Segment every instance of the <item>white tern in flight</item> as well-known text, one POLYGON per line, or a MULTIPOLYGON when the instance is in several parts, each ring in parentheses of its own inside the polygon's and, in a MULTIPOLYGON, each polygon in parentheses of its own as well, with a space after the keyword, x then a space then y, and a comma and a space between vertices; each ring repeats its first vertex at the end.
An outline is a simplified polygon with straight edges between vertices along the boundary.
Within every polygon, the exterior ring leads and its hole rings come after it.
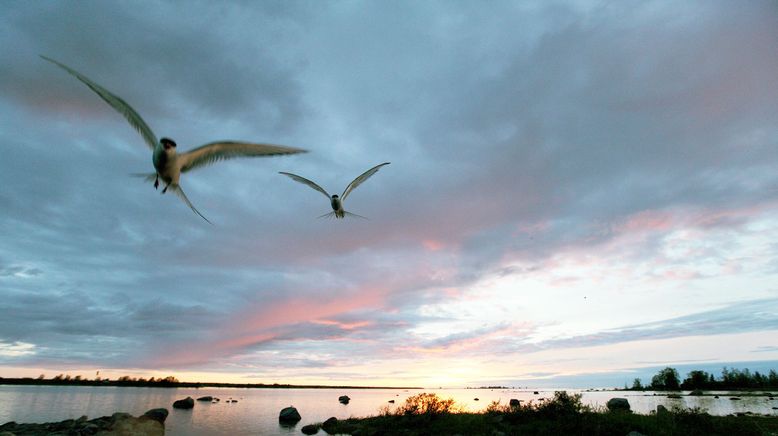
POLYGON ((391 162, 385 162, 374 167, 368 170, 353 180, 346 188, 340 198, 337 194, 330 195, 318 185, 312 181, 303 177, 287 172, 281 172, 279 173, 287 176, 300 183, 306 184, 313 189, 322 193, 329 199, 333 211, 318 218, 329 217, 343 218, 347 215, 365 218, 365 217, 345 211, 343 207, 343 203, 349 194, 357 187, 378 171, 381 167, 389 164, 391 162))
POLYGON ((160 178, 165 184, 162 193, 170 189, 179 197, 198 215, 210 223, 192 204, 184 193, 179 184, 179 178, 182 173, 220 161, 240 157, 249 157, 281 155, 306 152, 306 150, 284 146, 231 141, 222 141, 212 142, 183 153, 176 153, 177 144, 171 139, 163 137, 158 141, 152 130, 134 109, 125 101, 78 72, 59 62, 44 56, 40 56, 44 59, 55 64, 74 76, 95 92, 106 102, 125 117, 130 124, 137 130, 153 153, 152 160, 156 173, 146 174, 135 174, 154 181, 154 187, 158 188, 160 178))

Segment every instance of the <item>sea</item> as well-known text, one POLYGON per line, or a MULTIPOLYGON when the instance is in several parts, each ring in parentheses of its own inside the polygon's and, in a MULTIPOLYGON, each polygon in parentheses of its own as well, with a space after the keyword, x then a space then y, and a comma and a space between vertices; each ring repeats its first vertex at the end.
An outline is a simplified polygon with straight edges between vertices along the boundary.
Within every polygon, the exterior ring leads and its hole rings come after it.
POLYGON ((603 409, 609 398, 626 397, 635 413, 648 414, 659 406, 702 409, 713 415, 724 415, 747 412, 778 416, 778 397, 772 401, 766 396, 744 396, 736 392, 705 392, 720 396, 684 396, 679 399, 667 398, 666 393, 625 391, 584 391, 572 389, 357 389, 284 389, 206 388, 162 388, 87 386, 32 386, 0 385, 0 424, 12 421, 19 423, 39 423, 75 419, 85 415, 92 419, 122 411, 138 416, 153 408, 167 408, 170 413, 165 423, 166 435, 299 435, 304 425, 323 421, 333 416, 339 419, 377 415, 387 408, 391 410, 403 404, 406 398, 423 392, 434 393, 445 399, 451 398, 466 411, 482 411, 494 400, 506 405, 513 397, 525 403, 553 397, 555 390, 566 390, 570 393, 581 393, 583 402, 603 409), (195 408, 189 410, 173 409, 172 402, 189 396, 196 398, 206 396, 218 397, 220 401, 215 403, 195 401, 195 408), (278 418, 280 410, 289 406, 295 406, 303 418, 294 426, 279 425, 278 418), (337 400, 342 394, 350 397, 350 404, 342 404, 337 400))

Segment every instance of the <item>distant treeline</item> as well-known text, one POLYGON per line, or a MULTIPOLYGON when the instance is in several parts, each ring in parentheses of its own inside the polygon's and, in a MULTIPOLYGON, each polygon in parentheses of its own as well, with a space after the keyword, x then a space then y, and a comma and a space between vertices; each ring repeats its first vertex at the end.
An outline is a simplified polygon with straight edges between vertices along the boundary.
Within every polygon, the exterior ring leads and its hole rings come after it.
POLYGON ((696 389, 705 390, 757 389, 778 389, 778 374, 775 369, 771 369, 766 375, 756 371, 752 372, 748 369, 730 369, 724 367, 720 377, 716 378, 713 374, 700 370, 689 371, 685 379, 681 382, 677 369, 668 367, 661 370, 653 376, 650 384, 644 386, 639 378, 635 378, 631 387, 624 386, 628 390, 692 390, 696 389))
POLYGON ((192 388, 209 387, 248 388, 275 388, 282 389, 297 388, 322 389, 421 389, 417 387, 388 387, 338 386, 316 385, 268 384, 257 383, 253 384, 224 383, 212 382, 182 382, 172 376, 161 378, 150 378, 123 376, 115 380, 97 377, 90 380, 79 375, 73 376, 60 374, 47 380, 42 373, 38 378, 6 378, 0 377, 0 385, 65 385, 88 386, 153 387, 188 387, 192 388))

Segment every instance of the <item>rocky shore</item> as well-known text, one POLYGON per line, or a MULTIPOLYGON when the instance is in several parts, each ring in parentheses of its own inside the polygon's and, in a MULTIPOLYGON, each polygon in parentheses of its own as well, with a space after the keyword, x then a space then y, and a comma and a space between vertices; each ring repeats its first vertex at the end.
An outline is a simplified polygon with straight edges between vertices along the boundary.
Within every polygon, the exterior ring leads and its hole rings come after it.
POLYGON ((83 436, 87 435, 108 436, 159 436, 164 435, 165 431, 164 423, 168 415, 168 410, 163 408, 149 410, 138 418, 126 413, 119 413, 90 420, 85 415, 78 419, 70 419, 59 422, 36 424, 32 423, 20 424, 11 421, 0 426, 0 436, 83 436))

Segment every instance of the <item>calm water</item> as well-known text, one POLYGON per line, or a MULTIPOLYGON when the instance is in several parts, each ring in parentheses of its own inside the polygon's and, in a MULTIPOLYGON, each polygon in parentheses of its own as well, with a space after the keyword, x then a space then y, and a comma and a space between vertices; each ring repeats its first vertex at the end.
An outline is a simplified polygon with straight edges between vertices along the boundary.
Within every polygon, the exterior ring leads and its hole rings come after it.
MULTIPOLYGON (((166 422, 166 433, 170 435, 299 435, 302 425, 323 421, 332 416, 339 418, 358 417, 377 414, 382 407, 401 405, 407 397, 422 392, 434 392, 444 398, 452 398, 460 405, 471 411, 483 410, 492 400, 507 404, 512 397, 525 401, 552 397, 554 390, 541 390, 537 396, 530 390, 448 389, 402 390, 280 389, 238 389, 216 388, 186 389, 40 386, 12 386, 0 385, 0 424, 10 421, 23 422, 52 422, 87 415, 90 419, 112 414, 118 411, 139 415, 152 408, 165 407, 171 412, 166 422), (195 398, 208 395, 219 397, 222 401, 216 404, 197 402, 193 410, 178 410, 171 407, 174 400, 191 396, 195 398), (291 405, 295 406, 303 418, 295 427, 282 427, 277 423, 280 409, 291 405), (338 402, 339 395, 351 396, 351 404, 343 405, 338 402), (225 403, 228 398, 237 399, 238 403, 225 403), (396 401, 395 405, 387 404, 392 399, 396 401)), ((652 392, 582 392, 584 403, 603 407, 611 397, 627 397, 635 413, 648 413, 658 405, 702 408, 715 415, 743 412, 778 415, 778 400, 769 400, 765 397, 744 397, 739 401, 728 400, 736 394, 721 392, 719 400, 712 397, 684 397, 680 399, 668 399, 663 395, 654 397, 652 392)))

